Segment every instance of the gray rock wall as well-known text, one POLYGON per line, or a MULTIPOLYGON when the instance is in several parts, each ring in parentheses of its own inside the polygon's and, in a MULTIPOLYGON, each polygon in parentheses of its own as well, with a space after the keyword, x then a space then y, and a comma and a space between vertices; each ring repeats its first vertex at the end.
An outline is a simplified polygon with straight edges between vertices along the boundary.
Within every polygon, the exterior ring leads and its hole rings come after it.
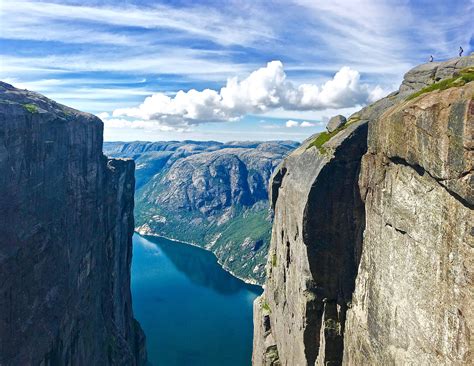
POLYGON ((328 145, 325 154, 320 153, 317 147, 310 147, 311 138, 304 143, 283 162, 274 174, 271 187, 271 200, 275 213, 264 294, 255 302, 254 313, 255 334, 253 361, 254 365, 273 365, 277 354, 281 365, 324 364, 328 362, 341 362, 344 321, 347 307, 352 295, 364 220, 364 211, 357 184, 361 157, 366 150, 367 132, 367 121, 359 121, 350 125, 328 145))
POLYGON ((398 105, 381 116, 378 124, 372 128, 368 154, 363 157, 360 186, 367 214, 362 256, 355 294, 348 316, 345 338, 344 363, 348 365, 406 364, 433 365, 469 365, 474 363, 472 332, 474 328, 474 238, 473 233, 474 213, 473 186, 474 82, 466 86, 424 95, 407 104, 398 105))
POLYGON ((345 129, 318 146, 318 136, 313 136, 283 161, 270 182, 270 198, 275 214, 264 293, 254 304, 254 342, 253 365, 297 366, 312 365, 467 365, 473 364, 474 298, 473 170, 474 160, 474 82, 424 94, 408 101, 411 94, 442 79, 456 76, 460 69, 474 65, 474 55, 445 62, 422 65, 408 72, 400 90, 350 116, 345 129), (361 127, 369 125, 366 141, 361 127))
POLYGON ((130 289, 130 266, 132 253, 134 174, 133 161, 109 160, 102 154, 102 123, 98 118, 58 104, 38 94, 16 89, 2 82, 0 88, 0 274, 0 365, 142 365, 146 358, 143 334, 137 322, 133 319, 130 289))

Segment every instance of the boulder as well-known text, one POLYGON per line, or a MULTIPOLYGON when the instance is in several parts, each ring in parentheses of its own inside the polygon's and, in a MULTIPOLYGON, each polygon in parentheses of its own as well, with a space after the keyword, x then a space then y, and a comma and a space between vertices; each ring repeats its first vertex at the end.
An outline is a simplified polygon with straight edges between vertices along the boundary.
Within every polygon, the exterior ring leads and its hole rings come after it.
POLYGON ((337 116, 332 117, 329 121, 326 127, 326 128, 330 133, 343 126, 346 122, 347 121, 345 117, 341 115, 337 115, 337 116))

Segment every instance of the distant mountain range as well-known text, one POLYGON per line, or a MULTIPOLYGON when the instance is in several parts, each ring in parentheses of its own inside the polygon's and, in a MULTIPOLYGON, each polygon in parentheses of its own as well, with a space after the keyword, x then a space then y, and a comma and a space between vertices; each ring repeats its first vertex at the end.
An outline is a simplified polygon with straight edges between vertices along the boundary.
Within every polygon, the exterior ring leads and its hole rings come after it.
POLYGON ((135 159, 136 165, 135 225, 139 233, 147 235, 158 235, 204 247, 214 252, 224 268, 246 281, 261 284, 265 276, 264 268, 270 240, 272 221, 269 209, 267 189, 269 179, 273 170, 288 153, 295 149, 299 143, 291 141, 251 142, 235 142, 223 143, 212 141, 191 141, 139 142, 104 142, 103 152, 109 156, 135 159))

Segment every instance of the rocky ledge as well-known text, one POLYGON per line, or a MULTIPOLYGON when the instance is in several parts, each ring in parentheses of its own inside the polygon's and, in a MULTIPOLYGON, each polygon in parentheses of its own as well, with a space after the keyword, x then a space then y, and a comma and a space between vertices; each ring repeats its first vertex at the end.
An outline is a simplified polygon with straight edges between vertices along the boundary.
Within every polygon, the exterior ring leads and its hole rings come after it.
POLYGON ((145 338, 137 321, 133 318, 130 288, 130 267, 132 254, 134 175, 134 161, 107 159, 102 153, 103 124, 98 118, 61 105, 38 94, 17 89, 6 83, 0 83, 0 351, 0 365, 142 365, 146 362, 145 338))

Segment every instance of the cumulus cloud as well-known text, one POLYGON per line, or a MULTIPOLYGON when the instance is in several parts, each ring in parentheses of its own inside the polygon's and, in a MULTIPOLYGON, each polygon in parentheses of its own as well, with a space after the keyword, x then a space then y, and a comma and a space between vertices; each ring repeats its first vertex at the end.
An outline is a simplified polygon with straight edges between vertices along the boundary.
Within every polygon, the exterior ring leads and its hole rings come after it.
POLYGON ((286 125, 286 127, 290 128, 299 126, 299 122, 291 120, 288 120, 285 125, 286 125))
POLYGON ((159 131, 168 132, 172 131, 179 132, 183 132, 187 130, 186 128, 163 125, 158 121, 131 120, 116 118, 112 118, 108 119, 106 118, 102 118, 105 127, 114 129, 121 128, 125 128, 140 129, 150 131, 159 131))
MULTIPOLYGON (((364 84, 360 84, 360 73, 348 67, 343 67, 329 80, 322 85, 308 84, 295 85, 288 79, 281 61, 272 61, 263 67, 251 73, 247 78, 240 80, 236 77, 228 79, 226 85, 219 90, 206 89, 199 91, 192 89, 188 91, 179 91, 175 96, 171 97, 163 93, 158 93, 146 98, 142 104, 134 108, 116 109, 113 113, 113 117, 132 118, 148 121, 153 121, 165 126, 188 126, 208 122, 220 122, 238 119, 247 114, 257 114, 280 108, 284 110, 301 111, 322 110, 330 108, 345 108, 364 104, 370 101, 374 95, 374 91, 364 84)), ((308 122, 303 127, 311 127, 308 122)))
POLYGON ((97 116, 98 118, 103 119, 101 120, 108 119, 110 117, 109 113, 105 112, 100 112, 102 113, 98 113, 97 116))
POLYGON ((299 121, 289 120, 285 123, 285 126, 288 128, 299 127, 306 128, 310 127, 314 127, 317 125, 323 125, 320 123, 316 123, 307 121, 297 122, 299 121))

